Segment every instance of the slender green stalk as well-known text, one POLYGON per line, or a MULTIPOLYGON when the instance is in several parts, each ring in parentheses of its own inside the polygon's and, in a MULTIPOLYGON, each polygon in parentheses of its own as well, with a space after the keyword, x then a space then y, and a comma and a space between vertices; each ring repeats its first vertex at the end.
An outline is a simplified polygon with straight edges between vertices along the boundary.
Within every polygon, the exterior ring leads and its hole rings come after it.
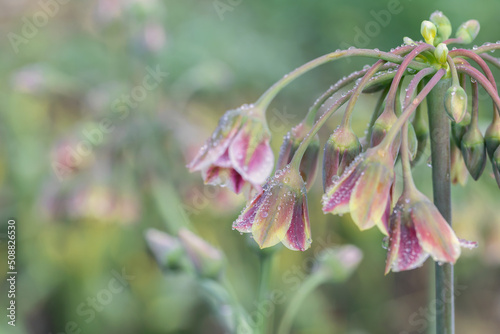
POLYGON ((497 108, 497 112, 500 112, 500 98, 497 91, 491 84, 489 80, 480 72, 476 69, 470 66, 464 65, 457 65, 457 70, 462 73, 464 73, 475 79, 480 83, 490 96, 495 104, 497 108))
POLYGON ((366 140, 369 142, 370 139, 372 134, 372 130, 373 126, 377 119, 381 114, 383 110, 382 107, 385 99, 387 95, 390 88, 390 86, 387 86, 383 91, 379 97, 376 104, 375 108, 369 123, 366 135, 366 140))
MULTIPOLYGON (((450 80, 446 79, 440 81, 429 94, 427 99, 428 103, 428 112, 431 143, 432 175, 434 202, 441 214, 450 225, 452 221, 451 210, 450 153, 450 121, 445 111, 443 102, 446 91, 450 86, 450 80)), ((436 319, 436 333, 443 334, 455 334, 454 321, 454 298, 453 265, 449 263, 441 264, 435 264, 435 273, 436 301, 435 305, 441 305, 435 309, 436 319)))
POLYGON ((294 318, 302 305, 306 297, 320 285, 328 280, 328 276, 320 273, 315 273, 307 278, 305 282, 301 285, 299 289, 293 297, 288 306, 284 314, 280 324, 278 330, 277 334, 289 334, 292 327, 294 318))
MULTIPOLYGON (((269 282, 271 277, 271 273, 272 263, 273 254, 266 251, 260 252, 260 276, 258 296, 259 305, 261 305, 267 300, 269 292, 269 282)), ((257 334, 268 334, 268 329, 272 323, 270 320, 273 314, 264 314, 261 321, 258 325, 257 334)))
MULTIPOLYGON (((352 49, 348 50, 342 50, 330 53, 319 57, 299 67, 285 76, 270 87, 259 99, 255 105, 265 111, 276 95, 287 85, 301 75, 321 65, 331 61, 347 57, 358 56, 366 57, 385 60, 394 63, 399 63, 403 62, 404 58, 393 53, 373 50, 369 49, 352 49)), ((428 66, 427 65, 419 62, 410 62, 409 67, 416 70, 420 70, 428 66)), ((397 50, 404 49, 412 49, 414 46, 405 46, 397 49, 397 50)))

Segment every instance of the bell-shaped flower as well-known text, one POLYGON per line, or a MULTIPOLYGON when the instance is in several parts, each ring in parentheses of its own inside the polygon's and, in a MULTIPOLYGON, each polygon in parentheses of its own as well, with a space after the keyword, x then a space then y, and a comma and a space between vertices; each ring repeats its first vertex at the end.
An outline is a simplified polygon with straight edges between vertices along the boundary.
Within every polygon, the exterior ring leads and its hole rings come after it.
POLYGON ((263 188, 263 192, 256 196, 241 213, 237 220, 233 224, 233 228, 243 233, 252 233, 254 239, 261 248, 271 247, 281 242, 288 248, 292 250, 299 250, 303 251, 309 248, 311 243, 311 233, 307 205, 306 188, 297 168, 289 165, 280 170, 276 171, 275 175, 268 180, 263 188))
POLYGON ((493 172, 497 183, 500 188, 500 146, 499 146, 494 153, 492 159, 491 158, 492 162, 493 172))
MULTIPOLYGON (((289 131, 284 137, 283 143, 282 143, 276 168, 278 171, 290 163, 296 151, 300 144, 306 137, 310 129, 306 124, 300 123, 289 131)), ((316 174, 318 160, 320 140, 318 135, 316 134, 312 142, 308 146, 302 158, 299 169, 301 175, 306 184, 307 190, 311 187, 314 181, 316 174)))
POLYGON ((338 127, 332 134, 326 142, 324 150, 323 165, 323 186, 325 191, 332 184, 332 180, 342 174, 344 171, 361 152, 361 145, 359 139, 350 127, 338 127))
POLYGON ((243 190, 261 189, 260 188, 272 171, 274 163, 274 156, 269 144, 271 135, 266 122, 264 112, 252 105, 245 105, 237 109, 227 111, 219 121, 217 128, 201 149, 198 154, 187 166, 191 172, 200 171, 206 184, 228 186, 234 193, 239 193, 243 190))
POLYGON ((392 270, 394 272, 414 269, 422 265, 425 260, 430 256, 439 263, 448 262, 454 264, 460 255, 460 242, 451 228, 435 206, 427 197, 414 188, 409 192, 404 192, 398 201, 390 217, 390 223, 389 246, 385 274, 392 270))
POLYGON ((386 150, 379 147, 374 147, 359 155, 337 180, 327 189, 323 197, 323 213, 341 214, 350 212, 352 218, 356 225, 362 230, 368 229, 376 225, 384 234, 388 235, 387 223, 390 212, 391 202, 391 192, 394 179, 394 158, 392 154, 386 150))

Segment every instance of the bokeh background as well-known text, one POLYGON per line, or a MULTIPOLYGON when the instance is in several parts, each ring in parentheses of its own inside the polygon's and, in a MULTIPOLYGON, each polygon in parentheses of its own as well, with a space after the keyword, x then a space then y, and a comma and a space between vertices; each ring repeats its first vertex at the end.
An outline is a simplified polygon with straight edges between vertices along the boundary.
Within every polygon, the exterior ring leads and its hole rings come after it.
MULTIPOLYGON (((224 273, 247 312, 254 312, 260 262, 253 241, 230 229, 246 200, 225 190, 203 185, 200 174, 189 174, 184 167, 213 129, 225 110, 255 101, 264 90, 290 70, 315 57, 349 45, 387 50, 401 44, 404 36, 420 39, 420 22, 437 9, 444 11, 455 27, 471 17, 480 20, 482 27, 476 44, 500 39, 498 17, 500 1, 477 1, 307 1, 191 0, 58 0, 47 1, 3 0, 0 5, 0 267, 1 333, 226 333, 195 274, 161 269, 149 253, 143 232, 152 227, 175 236, 180 228, 188 228, 220 250, 226 259, 224 273), (14 217, 17 223, 17 327, 7 326, 6 237, 7 219, 14 217), (126 275, 112 294, 104 293, 116 275, 126 275), (380 21, 379 12, 396 8, 386 21, 380 21), (369 23, 376 27, 367 38, 359 37, 369 23), (91 308, 97 297, 102 301, 91 308)), ((294 267, 301 282, 308 273, 308 260, 324 247, 352 244, 363 250, 364 258, 348 282, 324 284, 305 299, 294 322, 293 333, 423 333, 432 328, 427 302, 433 298, 427 279, 434 273, 430 261, 419 270, 383 276, 386 252, 382 245, 382 235, 374 229, 361 234, 347 216, 322 215, 320 204, 321 192, 320 178, 308 197, 313 236, 313 248, 303 253, 276 247, 270 287, 281 290, 289 300, 297 288, 282 278, 294 267)), ((500 321, 500 194, 488 168, 478 183, 470 179, 465 187, 453 186, 454 224, 459 237, 479 242, 476 250, 465 250, 456 267, 456 333, 498 333, 500 321)), ((318 95, 339 79, 371 61, 364 58, 330 63, 301 77, 282 92, 272 104, 268 115, 273 131, 272 145, 276 153, 287 130, 299 122, 318 95)), ((355 111, 354 127, 361 137, 377 96, 362 97, 355 111)), ((431 197, 430 170, 424 161, 415 170, 417 185, 431 197)), ((482 101, 481 127, 485 130, 491 115, 491 104, 485 97, 482 101)), ((276 326, 287 304, 283 302, 270 313, 276 326)), ((340 121, 337 114, 322 133, 322 142, 340 121)))

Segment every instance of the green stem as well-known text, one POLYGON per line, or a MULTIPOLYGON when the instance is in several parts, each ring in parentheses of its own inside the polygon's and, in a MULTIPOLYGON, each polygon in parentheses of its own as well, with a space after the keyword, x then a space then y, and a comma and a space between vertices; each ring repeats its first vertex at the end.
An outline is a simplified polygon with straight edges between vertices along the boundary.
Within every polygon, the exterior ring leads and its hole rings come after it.
MULTIPOLYGON (((441 80, 428 95, 428 110, 431 145, 432 173, 434 203, 447 222, 451 225, 451 193, 450 170, 450 121, 445 111, 443 102, 446 91, 450 86, 450 80, 441 80)), ((435 264, 435 272, 436 300, 441 302, 442 307, 435 310, 436 318, 436 333, 443 334, 454 334, 454 297, 453 274, 453 265, 446 263, 444 264, 435 264)))
POLYGON ((432 90, 435 85, 439 82, 446 72, 447 71, 443 69, 439 69, 436 73, 429 81, 419 94, 416 97, 405 109, 401 116, 397 120, 394 124, 391 129, 386 136, 378 146, 384 150, 388 150, 405 122, 406 122, 418 106, 432 90))
MULTIPOLYGON (((273 254, 264 251, 260 253, 260 278, 258 296, 259 305, 261 305, 268 299, 269 287, 269 282, 271 277, 271 273, 272 263, 273 254)), ((268 334, 268 329, 272 321, 268 320, 273 316, 270 314, 264 314, 262 318, 262 322, 259 323, 257 333, 260 334, 268 334)))
POLYGON ((408 121, 404 123, 402 131, 402 137, 400 154, 401 156, 403 175, 403 191, 405 195, 409 195, 413 191, 416 189, 412 176, 411 171, 410 154, 409 150, 408 135, 408 121))
MULTIPOLYGON (((353 92, 352 90, 343 95, 321 116, 308 133, 297 149, 290 163, 290 165, 298 169, 299 168, 302 157, 306 150, 309 144, 314 138, 315 135, 333 113, 337 110, 346 102, 353 92)), ((374 78, 368 83, 366 87, 372 86, 390 79, 394 77, 394 72, 389 72, 378 76, 374 78)))
MULTIPOLYGON (((276 95, 287 85, 298 77, 312 69, 331 61, 347 57, 356 56, 362 56, 371 58, 382 59, 394 63, 399 63, 403 62, 404 58, 393 53, 366 49, 353 49, 349 50, 343 50, 330 53, 317 58, 299 67, 285 76, 270 87, 258 100, 255 105, 265 111, 276 95)), ((420 70, 427 67, 425 64, 417 62, 413 62, 408 66, 416 70, 420 70)), ((397 50, 405 48, 414 48, 411 46, 397 48, 397 50)))
POLYGON ((500 49, 500 43, 490 43, 490 44, 482 46, 472 50, 474 52, 477 54, 485 53, 490 51, 494 51, 500 49))
POLYGON ((320 285, 327 281, 328 277, 325 275, 319 273, 315 273, 307 278, 293 297, 288 306, 281 321, 277 334, 289 334, 292 327, 294 318, 302 305, 306 297, 320 285))
POLYGON ((368 131, 366 135, 366 138, 369 143, 372 133, 372 129, 375 122, 382 112, 382 106, 390 88, 390 86, 387 86, 383 91, 379 97, 378 101, 377 102, 373 113, 368 126, 368 131))

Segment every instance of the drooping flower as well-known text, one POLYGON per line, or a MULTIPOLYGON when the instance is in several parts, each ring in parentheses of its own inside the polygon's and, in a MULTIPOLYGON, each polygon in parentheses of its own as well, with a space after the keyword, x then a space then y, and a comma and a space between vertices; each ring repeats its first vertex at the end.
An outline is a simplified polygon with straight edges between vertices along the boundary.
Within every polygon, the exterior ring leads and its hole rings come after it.
POLYGON ((350 127, 338 127, 332 134, 327 141, 324 148, 323 167, 323 184, 324 190, 328 189, 332 183, 332 180, 342 174, 345 170, 361 152, 361 145, 359 139, 350 127))
POLYGON ((388 233, 387 225, 390 212, 391 200, 391 192, 394 179, 394 158, 391 153, 379 147, 369 149, 364 153, 360 154, 336 181, 328 188, 323 197, 323 209, 324 213, 340 214, 350 212, 353 220, 361 230, 365 230, 377 225, 382 232, 387 235, 388 233))
MULTIPOLYGON (((301 142, 302 142, 307 135, 310 129, 306 124, 300 123, 289 131, 285 136, 281 147, 276 168, 278 170, 283 168, 290 163, 301 142)), ((302 177, 305 182, 308 189, 311 187, 314 181, 316 174, 320 143, 318 134, 316 134, 313 141, 308 146, 301 160, 299 170, 302 177)))
POLYGON ((287 165, 286 167, 280 170, 276 171, 275 175, 268 180, 263 188, 263 192, 257 195, 242 212, 238 218, 233 224, 233 228, 243 233, 252 233, 254 240, 258 243, 261 248, 271 247, 281 242, 288 248, 292 250, 299 250, 303 251, 309 248, 311 243, 311 235, 307 204, 306 189, 305 184, 296 168, 287 165))
POLYGON ((193 160, 187 166, 191 172, 200 171, 206 184, 226 186, 236 193, 244 191, 259 190, 261 186, 272 171, 274 163, 274 156, 269 144, 271 135, 266 122, 264 114, 261 110, 251 105, 245 105, 237 109, 227 111, 219 121, 217 128, 193 160))
POLYGON ((389 249, 388 254, 385 273, 387 274, 391 270, 395 272, 414 269, 422 265, 429 255, 437 262, 444 262, 455 263, 460 255, 460 242, 452 229, 445 220, 431 201, 424 195, 414 188, 411 192, 402 195, 398 201, 390 217, 389 249))

